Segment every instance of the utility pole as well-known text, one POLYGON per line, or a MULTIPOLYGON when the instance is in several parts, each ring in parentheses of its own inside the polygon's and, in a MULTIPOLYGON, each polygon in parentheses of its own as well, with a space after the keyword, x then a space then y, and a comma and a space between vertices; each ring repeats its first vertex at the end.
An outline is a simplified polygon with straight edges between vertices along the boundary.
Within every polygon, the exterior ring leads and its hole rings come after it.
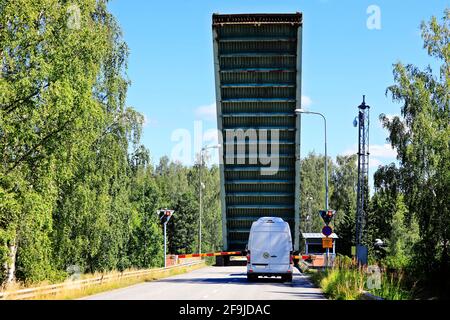
POLYGON ((370 106, 365 103, 365 95, 363 95, 363 102, 358 107, 358 165, 357 203, 356 224, 356 233, 355 237, 356 255, 359 264, 367 265, 367 248, 363 243, 363 234, 365 226, 366 218, 365 206, 367 200, 365 199, 366 191, 365 187, 368 182, 369 150, 369 114, 370 106))
POLYGON ((202 149, 201 152, 200 157, 199 176, 199 228, 198 235, 199 239, 198 252, 201 253, 202 233, 202 211, 203 207, 202 202, 202 191, 204 186, 203 186, 201 174, 202 174, 203 160, 203 153, 204 149, 202 149))

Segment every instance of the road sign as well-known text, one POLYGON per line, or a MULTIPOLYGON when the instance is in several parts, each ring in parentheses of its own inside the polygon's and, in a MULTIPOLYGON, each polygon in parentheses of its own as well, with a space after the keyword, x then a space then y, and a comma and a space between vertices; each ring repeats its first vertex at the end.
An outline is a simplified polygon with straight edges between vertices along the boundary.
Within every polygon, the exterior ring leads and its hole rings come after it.
POLYGON ((174 212, 174 210, 162 209, 163 210, 158 210, 158 212, 157 212, 161 223, 163 224, 167 223, 170 219, 174 212))
POLYGON ((167 258, 166 260, 167 252, 166 254, 167 248, 167 243, 166 230, 167 224, 174 212, 174 210, 164 209, 160 210, 158 210, 157 213, 161 223, 163 224, 164 234, 164 268, 168 267, 167 266, 167 258))
POLYGON ((328 238, 322 238, 322 247, 325 248, 330 249, 328 248, 333 248, 333 240, 334 239, 326 237, 328 238))
POLYGON ((328 237, 333 233, 333 229, 329 226, 324 226, 322 230, 322 234, 326 236, 327 237, 328 237))
POLYGON ((333 210, 320 210, 319 213, 322 218, 327 226, 329 224, 334 216, 335 215, 335 211, 333 210))

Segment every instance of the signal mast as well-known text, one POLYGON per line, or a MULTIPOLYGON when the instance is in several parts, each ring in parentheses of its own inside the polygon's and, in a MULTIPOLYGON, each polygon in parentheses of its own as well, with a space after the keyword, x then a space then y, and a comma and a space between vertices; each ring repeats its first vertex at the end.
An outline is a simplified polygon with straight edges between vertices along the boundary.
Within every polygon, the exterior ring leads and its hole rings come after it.
POLYGON ((367 264, 367 254, 368 256, 367 248, 363 243, 363 236, 366 220, 366 216, 365 207, 367 199, 366 198, 366 186, 368 182, 369 152, 369 123, 370 125, 369 114, 370 106, 365 103, 365 95, 363 95, 363 100, 362 104, 358 106, 358 115, 354 121, 354 127, 358 126, 358 173, 357 196, 356 228, 355 244, 356 246, 356 255, 357 259, 360 264, 367 264))

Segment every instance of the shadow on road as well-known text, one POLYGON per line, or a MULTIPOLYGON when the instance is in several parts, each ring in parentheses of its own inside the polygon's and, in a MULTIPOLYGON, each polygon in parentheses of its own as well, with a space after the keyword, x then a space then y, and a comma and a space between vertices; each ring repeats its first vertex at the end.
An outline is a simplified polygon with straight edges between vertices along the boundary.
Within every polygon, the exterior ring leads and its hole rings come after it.
POLYGON ((285 295, 289 295, 296 296, 300 299, 309 299, 320 300, 325 299, 323 294, 322 293, 314 292, 301 292, 283 291, 269 291, 272 293, 276 293, 285 295))
MULTIPOLYGON (((159 280, 156 282, 167 283, 181 283, 204 284, 235 284, 240 285, 244 284, 253 285, 258 285, 263 284, 272 283, 281 287, 285 287, 287 285, 292 285, 293 283, 284 282, 279 278, 259 278, 251 282, 248 281, 245 274, 239 273, 235 274, 229 274, 228 276, 220 278, 213 277, 191 278, 168 278, 159 280)), ((294 274, 294 282, 297 278, 294 274)))

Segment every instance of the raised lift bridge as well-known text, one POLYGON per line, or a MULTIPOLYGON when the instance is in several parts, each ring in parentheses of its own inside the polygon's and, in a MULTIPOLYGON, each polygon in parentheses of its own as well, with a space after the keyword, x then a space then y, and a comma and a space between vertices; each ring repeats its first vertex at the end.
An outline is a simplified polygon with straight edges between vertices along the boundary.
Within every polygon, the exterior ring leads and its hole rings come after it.
POLYGON ((299 249, 299 195, 300 117, 296 117, 294 110, 301 107, 302 13, 293 14, 214 14, 212 19, 216 88, 217 121, 224 140, 220 152, 222 159, 220 167, 224 250, 244 250, 247 242, 252 222, 263 216, 281 217, 290 225, 295 250, 299 249), (260 159, 254 164, 247 157, 255 152, 255 146, 269 142, 269 153, 277 145, 279 154, 279 168, 270 175, 261 174, 261 168, 271 166, 260 159), (244 130, 255 129, 258 134, 256 140, 250 134, 245 140, 231 139, 227 140, 227 134, 239 129, 244 130), (239 151, 235 148, 238 144, 245 145, 245 163, 238 163, 239 151), (277 140, 275 135, 273 129, 280 133, 277 140), (265 130, 269 130, 267 136, 260 133, 265 130), (229 153, 231 144, 233 152, 229 153))

